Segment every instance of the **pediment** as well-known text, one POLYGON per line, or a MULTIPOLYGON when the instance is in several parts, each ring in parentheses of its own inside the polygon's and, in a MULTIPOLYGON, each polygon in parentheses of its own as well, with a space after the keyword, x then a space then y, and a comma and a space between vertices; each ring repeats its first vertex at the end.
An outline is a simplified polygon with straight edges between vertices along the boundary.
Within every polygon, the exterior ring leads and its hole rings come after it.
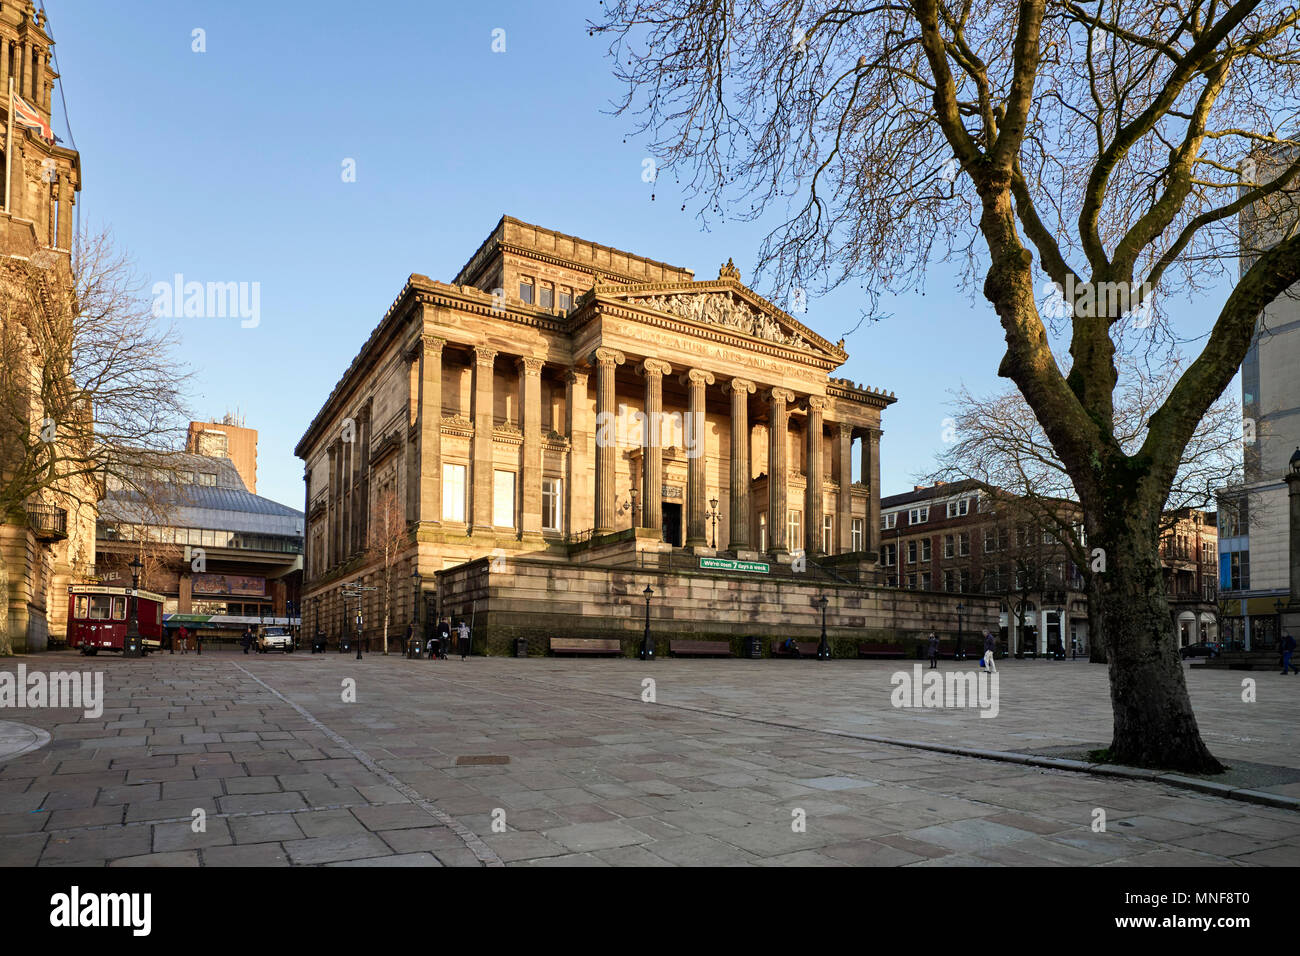
POLYGON ((848 357, 841 344, 830 343, 740 282, 729 262, 716 280, 628 285, 603 285, 598 282, 589 294, 605 301, 618 301, 631 309, 652 311, 703 325, 717 327, 800 352, 841 363, 848 357))

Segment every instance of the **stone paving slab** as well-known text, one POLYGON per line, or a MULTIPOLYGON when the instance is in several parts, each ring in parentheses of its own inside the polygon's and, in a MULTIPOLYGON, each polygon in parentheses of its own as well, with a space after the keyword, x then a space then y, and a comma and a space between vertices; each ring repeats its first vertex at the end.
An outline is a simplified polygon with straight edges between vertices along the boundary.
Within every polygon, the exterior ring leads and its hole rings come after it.
MULTIPOLYGON (((889 705, 891 662, 658 662, 483 659, 434 663, 393 658, 165 656, 133 661, 55 653, 23 659, 29 666, 105 674, 105 712, 93 722, 70 710, 14 711, 23 724, 50 735, 47 744, 0 762, 0 865, 226 866, 733 865, 795 866, 1050 865, 1296 865, 1300 860, 1300 813, 1194 792, 1151 777, 1104 777, 887 745, 845 734, 891 736, 949 748, 1069 747, 1104 738, 1110 717, 1104 669, 1066 662, 1000 663, 1001 712, 995 720, 969 713, 896 710, 889 705), (640 700, 643 676, 655 676, 659 704, 640 700), (357 703, 342 700, 342 679, 357 681, 357 703), (1105 832, 1091 829, 1098 808, 1106 812, 1105 832)), ((1238 676, 1198 670, 1187 677, 1211 746, 1222 759, 1300 768, 1289 734, 1300 716, 1297 697, 1261 681, 1257 705, 1241 704, 1238 676)))

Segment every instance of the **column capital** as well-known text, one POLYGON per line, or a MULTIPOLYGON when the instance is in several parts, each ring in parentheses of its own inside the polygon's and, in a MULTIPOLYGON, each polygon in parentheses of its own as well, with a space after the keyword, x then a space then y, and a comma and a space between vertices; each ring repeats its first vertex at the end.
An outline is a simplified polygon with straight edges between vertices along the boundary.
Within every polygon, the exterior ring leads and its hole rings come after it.
POLYGON ((618 350, 606 347, 599 347, 592 352, 591 359, 591 364, 611 368, 625 363, 626 359, 625 354, 618 350))
POLYGON ((728 391, 735 392, 742 392, 748 394, 753 394, 756 390, 756 386, 754 382, 739 378, 733 378, 724 386, 728 391))
POLYGON ((811 411, 822 412, 828 407, 829 403, 825 397, 811 396, 806 399, 807 408, 811 411))
POLYGON ((851 423, 845 422, 839 422, 834 424, 836 424, 840 438, 848 437, 851 441, 853 435, 854 427, 851 423))
POLYGON ((584 387, 588 384, 588 373, 571 368, 564 372, 564 380, 566 384, 584 387))
POLYGON ((515 364, 520 373, 529 376, 539 376, 544 364, 544 360, 526 356, 519 356, 515 358, 515 364))
POLYGON ((672 366, 667 362, 662 360, 651 358, 646 358, 636 368, 637 374, 646 377, 653 375, 664 376, 672 373, 672 366))
POLYGON ((428 333, 423 333, 422 336, 423 347, 426 354, 440 354, 446 344, 446 340, 428 333))
POLYGON ((774 387, 766 391, 765 395, 770 401, 775 402, 779 401, 785 403, 789 403, 794 401, 796 397, 794 392, 788 389, 778 387, 774 387))
POLYGON ((488 367, 492 366, 498 353, 497 349, 486 346, 474 346, 473 349, 475 356, 475 363, 480 366, 484 366, 488 367))
POLYGON ((712 373, 706 370, 700 369, 691 369, 680 376, 680 380, 683 385, 710 385, 714 384, 715 379, 712 373))

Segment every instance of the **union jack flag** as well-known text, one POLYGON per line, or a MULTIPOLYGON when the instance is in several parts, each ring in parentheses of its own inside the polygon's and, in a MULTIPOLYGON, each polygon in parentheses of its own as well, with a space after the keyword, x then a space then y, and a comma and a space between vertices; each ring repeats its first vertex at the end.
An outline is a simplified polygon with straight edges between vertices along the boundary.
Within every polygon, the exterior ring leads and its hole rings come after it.
POLYGON ((25 102, 22 98, 14 94, 13 99, 14 122, 20 126, 38 131, 41 137, 52 143, 55 139, 51 128, 38 111, 25 102))

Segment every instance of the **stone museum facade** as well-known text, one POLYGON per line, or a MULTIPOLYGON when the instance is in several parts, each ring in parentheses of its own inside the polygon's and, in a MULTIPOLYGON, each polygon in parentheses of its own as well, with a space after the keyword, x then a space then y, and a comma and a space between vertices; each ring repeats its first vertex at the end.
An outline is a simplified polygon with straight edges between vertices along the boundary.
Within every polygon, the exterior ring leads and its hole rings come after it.
POLYGON ((504 217, 450 284, 413 274, 337 385, 295 449, 306 465, 304 628, 336 633, 355 626, 358 606, 343 604, 341 584, 375 587, 359 597, 363 632, 376 635, 380 617, 423 625, 439 613, 473 620, 477 649, 502 649, 511 637, 639 634, 649 586, 651 627, 657 636, 809 634, 820 630, 817 600, 828 595, 827 624, 839 639, 893 636, 944 625, 958 598, 906 599, 878 586, 880 417, 894 396, 832 376, 848 355, 745 286, 729 261, 714 279, 697 280, 691 271, 504 217), (398 590, 377 585, 382 576, 400 583, 398 590))

